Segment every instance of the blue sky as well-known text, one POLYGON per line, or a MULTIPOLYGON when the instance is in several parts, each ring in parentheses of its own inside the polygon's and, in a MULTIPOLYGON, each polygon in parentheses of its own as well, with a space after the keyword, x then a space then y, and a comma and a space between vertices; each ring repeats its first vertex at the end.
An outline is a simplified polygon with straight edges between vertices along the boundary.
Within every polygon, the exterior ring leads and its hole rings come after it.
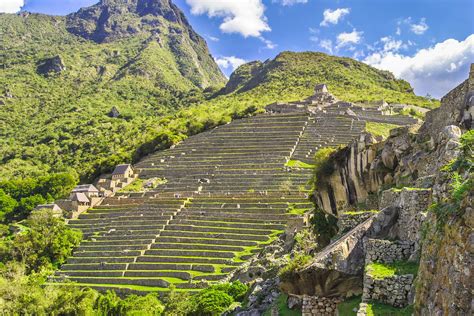
MULTIPOLYGON (((197 32, 205 37, 213 55, 228 76, 235 67, 244 62, 258 59, 263 60, 275 57, 280 51, 320 51, 335 55, 352 57, 381 69, 391 70, 398 77, 408 80, 415 88, 416 93, 422 95, 429 93, 436 97, 440 97, 467 77, 469 64, 474 61, 474 22, 472 18, 474 7, 474 0, 301 0, 174 0, 176 4, 183 10, 197 32)), ((0 0, 0 10, 14 12, 23 4, 22 10, 62 15, 75 11, 80 7, 95 4, 97 0, 0 0)))

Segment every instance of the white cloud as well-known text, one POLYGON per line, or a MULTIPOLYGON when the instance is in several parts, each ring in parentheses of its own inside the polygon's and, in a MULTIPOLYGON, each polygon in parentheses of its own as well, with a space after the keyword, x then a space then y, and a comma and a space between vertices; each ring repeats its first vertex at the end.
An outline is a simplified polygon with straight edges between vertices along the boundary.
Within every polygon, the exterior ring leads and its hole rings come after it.
POLYGON ((0 3, 0 12, 7 13, 15 13, 19 11, 24 4, 24 0, 1 0, 0 3))
POLYGON ((330 53, 332 54, 333 52, 333 44, 331 40, 327 39, 323 40, 321 40, 319 44, 322 48, 326 50, 330 53))
POLYGON ((224 19, 220 26, 221 31, 225 33, 239 33, 245 37, 260 37, 263 32, 271 30, 267 23, 267 19, 264 14, 265 8, 261 0, 222 0, 218 1, 214 0, 185 0, 191 8, 191 13, 195 15, 206 14, 210 17, 219 17, 224 19))
POLYGON ((423 17, 417 25, 416 23, 410 24, 410 28, 412 32, 418 35, 421 35, 425 33, 428 29, 429 28, 427 24, 426 23, 426 19, 424 18, 423 17))
POLYGON ((295 4, 304 4, 308 2, 308 0, 272 0, 273 3, 279 3, 284 6, 291 6, 295 4))
POLYGON ((206 37, 210 40, 214 42, 218 42, 220 39, 216 37, 208 35, 206 37))
POLYGON ((374 53, 363 61, 377 68, 391 71, 398 77, 406 80, 412 84, 417 94, 422 95, 429 93, 436 97, 441 97, 452 89, 458 84, 467 78, 469 71, 469 65, 474 59, 474 33, 463 41, 459 41, 454 39, 449 39, 428 48, 420 50, 412 56, 406 56, 392 51, 386 52, 381 51, 374 53))
POLYGON ((350 13, 350 9, 348 8, 339 8, 335 10, 327 9, 323 12, 323 16, 324 18, 322 22, 319 24, 322 26, 329 26, 329 24, 337 24, 339 21, 341 19, 346 15, 350 13))
POLYGON ((385 36, 387 37, 383 37, 379 40, 384 44, 383 49, 383 51, 386 52, 392 51, 395 52, 400 50, 401 49, 406 49, 407 47, 408 46, 402 42, 404 41, 400 40, 397 40, 390 36, 385 36))
POLYGON ((216 63, 222 68, 225 69, 229 69, 234 70, 246 62, 245 60, 234 56, 225 56, 223 57, 215 58, 216 63))
POLYGON ((260 40, 265 44, 265 48, 270 49, 275 49, 277 46, 278 45, 274 43, 270 40, 266 39, 263 37, 259 37, 260 40))
POLYGON ((337 37, 337 44, 336 48, 340 48, 349 45, 353 44, 357 44, 361 41, 363 32, 359 32, 355 29, 350 33, 340 33, 337 37))

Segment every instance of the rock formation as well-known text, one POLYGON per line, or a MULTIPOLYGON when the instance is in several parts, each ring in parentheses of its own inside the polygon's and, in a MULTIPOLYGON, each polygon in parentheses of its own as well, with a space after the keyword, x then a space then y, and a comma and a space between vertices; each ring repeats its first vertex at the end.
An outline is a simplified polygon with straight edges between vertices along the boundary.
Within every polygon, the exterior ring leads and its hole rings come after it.
POLYGON ((37 69, 38 73, 46 76, 52 74, 57 74, 62 72, 67 69, 62 59, 62 58, 58 55, 51 58, 44 59, 39 62, 37 69))
POLYGON ((473 155, 472 142, 472 97, 474 93, 474 65, 472 65, 470 77, 443 98, 441 107, 429 113, 423 125, 392 130, 390 137, 382 143, 377 143, 367 135, 357 140, 332 157, 334 172, 315 193, 315 203, 327 212, 341 216, 346 206, 366 201, 369 195, 379 195, 379 204, 382 214, 390 209, 395 209, 397 214, 382 234, 373 239, 368 223, 380 217, 377 213, 335 241, 316 256, 308 266, 295 272, 294 280, 281 285, 288 293, 336 297, 350 296, 355 291, 353 287, 342 287, 346 292, 325 292, 317 289, 328 288, 328 281, 336 286, 341 282, 336 278, 327 276, 342 272, 347 273, 346 282, 361 275, 362 262, 365 258, 365 264, 405 261, 411 265, 419 263, 419 273, 415 282, 413 273, 398 274, 381 278, 371 274, 370 269, 364 273, 362 304, 358 315, 366 315, 367 302, 375 300, 399 307, 414 303, 416 315, 467 315, 473 313, 472 298, 473 233, 474 219, 473 203, 474 199, 472 160, 473 155), (461 146, 461 135, 470 132, 467 137, 461 146), (451 168, 457 168, 458 173, 452 174, 451 168), (454 167, 445 167, 456 160, 454 167))

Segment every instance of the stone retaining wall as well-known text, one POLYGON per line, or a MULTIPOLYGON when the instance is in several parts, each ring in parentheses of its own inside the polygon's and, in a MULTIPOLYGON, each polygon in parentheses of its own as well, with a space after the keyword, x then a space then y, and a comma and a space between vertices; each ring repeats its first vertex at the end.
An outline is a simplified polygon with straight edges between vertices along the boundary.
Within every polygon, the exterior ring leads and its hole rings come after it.
POLYGON ((391 233, 390 237, 402 240, 408 240, 418 242, 420 237, 421 225, 425 219, 427 210, 431 203, 431 197, 432 193, 431 189, 411 188, 405 188, 401 189, 394 189, 383 191, 380 206, 382 208, 389 206, 395 206, 399 208, 399 218, 391 233))
POLYGON ((375 279, 365 273, 364 280, 364 289, 362 299, 363 303, 374 300, 396 307, 404 307, 409 304, 414 277, 413 275, 396 275, 381 279, 375 279))
POLYGON ((307 296, 303 296, 302 311, 302 316, 330 316, 337 315, 337 305, 342 301, 338 298, 331 298, 311 296, 307 296))
POLYGON ((339 232, 346 232, 354 228, 372 216, 376 214, 376 212, 368 211, 364 211, 362 212, 351 212, 343 213, 339 216, 337 225, 339 230, 339 232))
POLYGON ((367 265, 368 264, 373 262, 388 263, 392 263, 396 261, 402 261, 406 260, 411 256, 414 251, 415 243, 410 241, 394 241, 375 239, 364 238, 365 261, 367 265))

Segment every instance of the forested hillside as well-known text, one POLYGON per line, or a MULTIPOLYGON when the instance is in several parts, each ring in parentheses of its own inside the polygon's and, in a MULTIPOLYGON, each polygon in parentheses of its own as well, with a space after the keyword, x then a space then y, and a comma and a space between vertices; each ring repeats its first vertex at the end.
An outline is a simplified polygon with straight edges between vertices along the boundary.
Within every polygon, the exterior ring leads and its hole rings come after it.
MULTIPOLYGON (((81 12, 66 18, 24 13, 18 15, 0 14, 0 32, 2 36, 2 68, 0 72, 0 135, 1 180, 17 176, 31 176, 60 171, 70 167, 80 169, 80 175, 92 175, 97 166, 110 165, 122 160, 141 144, 153 138, 155 129, 159 124, 160 118, 202 98, 202 89, 211 86, 225 84, 225 78, 210 55, 204 40, 194 32, 179 11, 173 6, 179 19, 161 16, 159 11, 139 12, 131 5, 126 7, 119 1, 109 1, 95 6, 96 11, 109 12, 108 21, 100 20, 107 25, 114 25, 121 20, 125 30, 120 37, 115 37, 103 42, 98 42, 73 34, 68 31, 82 16, 81 12), (108 115, 114 105, 118 109, 119 117, 113 119, 108 115), (141 29, 131 28, 139 22, 143 25, 141 29), (127 15, 121 14, 119 10, 129 10, 127 15)), ((97 29, 108 29, 97 21, 88 21, 90 26, 97 22, 97 29)), ((149 1, 156 4, 162 1, 149 1)))

